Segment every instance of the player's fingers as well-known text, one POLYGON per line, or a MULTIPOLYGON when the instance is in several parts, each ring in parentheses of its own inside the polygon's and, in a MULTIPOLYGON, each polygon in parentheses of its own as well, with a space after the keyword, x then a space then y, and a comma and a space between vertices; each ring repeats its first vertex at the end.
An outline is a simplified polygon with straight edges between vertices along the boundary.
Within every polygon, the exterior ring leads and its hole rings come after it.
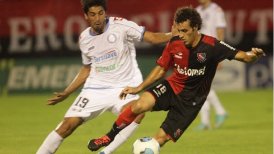
POLYGON ((48 104, 55 104, 61 100, 62 98, 57 96, 52 98, 51 98, 47 100, 48 102, 48 104))
POLYGON ((261 49, 259 48, 258 47, 257 51, 260 55, 265 56, 266 56, 265 52, 261 49))
POLYGON ((123 96, 123 92, 122 91, 119 95, 119 97, 121 100, 123 96))
POLYGON ((64 97, 65 95, 65 93, 61 92, 54 92, 54 95, 57 97, 64 97))
POLYGON ((266 56, 265 52, 260 48, 252 48, 252 50, 251 48, 252 52, 258 56, 266 56))
POLYGON ((125 99, 127 94, 126 94, 122 92, 119 97, 120 97, 120 99, 124 100, 125 99))
POLYGON ((123 93, 122 99, 125 100, 127 95, 128 94, 123 93))
POLYGON ((125 92, 127 88, 127 87, 123 89, 119 95, 120 100, 121 99, 124 99, 125 92))
POLYGON ((266 56, 265 55, 265 54, 263 50, 259 48, 254 48, 255 53, 258 55, 266 56))
POLYGON ((56 103, 56 101, 48 100, 47 105, 55 105, 56 103))
POLYGON ((54 92, 53 94, 58 96, 59 95, 61 94, 58 92, 54 92))

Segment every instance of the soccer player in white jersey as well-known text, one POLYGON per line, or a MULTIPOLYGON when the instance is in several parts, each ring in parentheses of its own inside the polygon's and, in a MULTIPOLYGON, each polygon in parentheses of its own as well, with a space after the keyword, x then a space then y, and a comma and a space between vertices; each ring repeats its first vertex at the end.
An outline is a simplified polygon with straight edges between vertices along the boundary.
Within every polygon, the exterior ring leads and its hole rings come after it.
MULTIPOLYGON (((80 87, 84 85, 80 93, 68 110, 64 117, 63 121, 58 125, 56 129, 51 132, 44 141, 38 150, 36 154, 54 154, 64 139, 68 137, 76 128, 88 120, 92 119, 107 111, 109 111, 115 114, 119 114, 125 105, 132 100, 138 99, 139 95, 131 95, 125 100, 119 99, 119 95, 122 89, 129 85, 132 86, 136 86, 142 82, 142 76, 137 64, 135 57, 136 55, 133 41, 144 41, 156 44, 167 42, 171 37, 171 33, 156 33, 145 31, 145 28, 125 19, 116 17, 106 17, 106 0, 82 0, 83 9, 85 18, 89 24, 89 27, 82 32, 79 38, 79 44, 82 56, 82 61, 83 65, 78 74, 63 92, 56 92, 53 97, 48 100, 48 105, 54 105, 61 102, 80 87)), ((127 127, 125 131, 121 132, 104 151, 104 153, 110 153, 126 140, 138 126, 138 122, 143 118, 143 115, 135 119, 135 123, 127 127)), ((107 138, 102 140, 108 140, 107 138)))
MULTIPOLYGON (((201 16, 203 23, 200 32, 207 35, 212 36, 220 40, 224 40, 224 35, 225 31, 226 23, 224 12, 220 6, 210 0, 198 0, 199 4, 200 4, 196 9, 199 13, 201 16)), ((202 108, 200 113, 201 117, 201 122, 197 128, 197 130, 204 130, 209 129, 211 128, 210 115, 210 111, 211 105, 215 110, 216 114, 215 118, 215 128, 219 128, 224 122, 227 116, 227 113, 216 94, 215 90, 211 89, 206 101, 205 102, 202 108)))

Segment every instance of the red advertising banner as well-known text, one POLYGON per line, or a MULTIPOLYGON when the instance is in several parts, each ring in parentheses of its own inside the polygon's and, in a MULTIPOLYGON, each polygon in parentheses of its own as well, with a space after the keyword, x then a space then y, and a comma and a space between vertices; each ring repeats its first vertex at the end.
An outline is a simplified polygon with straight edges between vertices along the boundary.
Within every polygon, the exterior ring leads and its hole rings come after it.
MULTIPOLYGON (((6 57, 18 54, 28 54, 47 53, 51 54, 57 51, 61 52, 67 51, 71 52, 78 51, 77 41, 79 33, 88 26, 83 17, 83 11, 79 0, 0 0, 0 8, 1 12, 0 17, 0 53, 1 57, 6 57)), ((273 8, 272 1, 268 0, 253 1, 239 0, 235 1, 221 0, 215 0, 225 11, 228 24, 226 31, 226 40, 233 45, 242 47, 249 44, 253 44, 267 48, 272 50, 273 42, 273 8)), ((177 8, 183 6, 197 6, 197 0, 142 0, 108 0, 108 9, 107 13, 111 16, 120 16, 134 21, 152 31, 161 31, 165 32, 169 31, 172 23, 174 13, 177 8)))

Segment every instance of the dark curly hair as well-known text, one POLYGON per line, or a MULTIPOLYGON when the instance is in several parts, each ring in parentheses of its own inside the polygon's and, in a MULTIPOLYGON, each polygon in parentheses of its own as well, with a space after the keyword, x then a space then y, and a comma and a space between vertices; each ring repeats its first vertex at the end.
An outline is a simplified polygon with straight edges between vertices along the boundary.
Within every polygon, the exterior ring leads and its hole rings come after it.
POLYGON ((83 9, 84 13, 87 13, 90 7, 95 6, 99 6, 103 7, 106 12, 107 8, 107 0, 81 0, 82 7, 82 11, 83 9))
POLYGON ((175 14, 174 19, 177 24, 188 20, 190 21, 190 25, 192 28, 197 27, 199 31, 200 29, 202 24, 202 20, 201 17, 197 11, 191 7, 181 7, 183 8, 178 8, 175 14))

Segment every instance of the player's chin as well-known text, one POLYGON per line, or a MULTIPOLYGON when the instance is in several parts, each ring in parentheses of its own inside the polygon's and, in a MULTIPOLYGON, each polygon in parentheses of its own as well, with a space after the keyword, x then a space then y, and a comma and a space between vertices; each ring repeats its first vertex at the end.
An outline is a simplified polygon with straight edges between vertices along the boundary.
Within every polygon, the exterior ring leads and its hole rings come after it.
POLYGON ((95 24, 94 29, 97 33, 102 33, 103 31, 103 26, 101 25, 96 25, 95 24))

